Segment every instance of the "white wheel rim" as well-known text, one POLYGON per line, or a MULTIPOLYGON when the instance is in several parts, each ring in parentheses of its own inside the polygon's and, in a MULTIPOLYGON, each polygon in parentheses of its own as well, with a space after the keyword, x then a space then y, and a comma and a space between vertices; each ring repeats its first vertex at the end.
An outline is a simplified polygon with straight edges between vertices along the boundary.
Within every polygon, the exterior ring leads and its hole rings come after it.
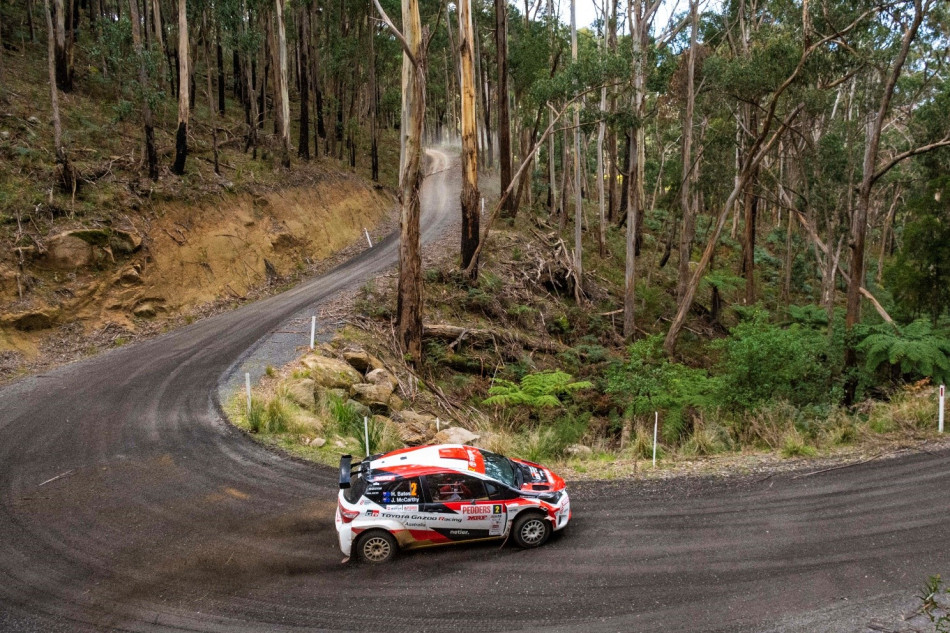
POLYGON ((546 531, 546 527, 541 519, 531 519, 526 521, 522 527, 520 533, 522 540, 529 545, 535 545, 540 543, 544 537, 546 531))
POLYGON ((363 545, 363 554, 366 559, 372 562, 380 562, 385 560, 391 555, 391 545, 387 539, 378 536, 369 538, 363 545))

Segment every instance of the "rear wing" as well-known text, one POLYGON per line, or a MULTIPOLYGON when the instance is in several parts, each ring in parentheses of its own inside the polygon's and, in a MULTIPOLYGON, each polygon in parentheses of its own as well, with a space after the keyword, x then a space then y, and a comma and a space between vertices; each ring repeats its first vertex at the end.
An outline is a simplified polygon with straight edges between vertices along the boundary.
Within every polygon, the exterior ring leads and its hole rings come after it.
POLYGON ((339 485, 340 489, 345 489, 350 488, 351 484, 350 481, 352 473, 351 471, 352 467, 352 455, 348 454, 341 455, 339 470, 339 485))

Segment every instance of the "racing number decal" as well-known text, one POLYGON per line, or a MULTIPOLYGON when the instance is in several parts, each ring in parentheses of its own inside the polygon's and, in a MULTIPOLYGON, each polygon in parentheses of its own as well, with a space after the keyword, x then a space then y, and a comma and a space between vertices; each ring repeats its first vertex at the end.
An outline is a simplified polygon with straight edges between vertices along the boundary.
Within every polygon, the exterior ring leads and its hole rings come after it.
POLYGON ((410 496, 413 497, 418 497, 418 483, 414 481, 413 480, 410 484, 410 496))

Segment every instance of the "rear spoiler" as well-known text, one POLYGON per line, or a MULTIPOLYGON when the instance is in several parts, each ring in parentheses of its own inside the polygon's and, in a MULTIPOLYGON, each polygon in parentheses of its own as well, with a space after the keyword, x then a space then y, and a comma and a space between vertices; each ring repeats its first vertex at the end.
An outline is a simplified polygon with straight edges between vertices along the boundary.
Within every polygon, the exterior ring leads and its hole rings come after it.
POLYGON ((350 480, 355 468, 361 473, 367 473, 370 469, 370 463, 382 455, 378 454, 371 455, 353 465, 352 460, 352 455, 348 454, 341 455, 339 470, 339 487, 342 489, 351 488, 350 480))
POLYGON ((351 469, 352 459, 352 455, 346 454, 341 456, 339 471, 339 487, 342 489, 350 488, 351 469))

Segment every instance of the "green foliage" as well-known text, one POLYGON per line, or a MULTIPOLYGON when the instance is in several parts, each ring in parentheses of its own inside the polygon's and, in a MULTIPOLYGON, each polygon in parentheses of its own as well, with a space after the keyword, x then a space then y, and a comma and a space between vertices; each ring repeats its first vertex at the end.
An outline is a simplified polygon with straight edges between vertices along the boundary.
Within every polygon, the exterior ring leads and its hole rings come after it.
POLYGON ((691 368, 668 360, 662 352, 663 337, 659 335, 639 340, 628 348, 629 359, 623 363, 616 363, 607 370, 607 391, 623 405, 627 416, 641 416, 658 411, 663 412, 663 436, 666 441, 674 442, 680 439, 686 429, 686 414, 690 408, 701 410, 712 407, 715 403, 710 397, 715 390, 716 380, 708 376, 704 370, 691 368))
POLYGON ((902 246, 895 259, 886 269, 885 279, 901 309, 912 317, 928 315, 934 323, 950 308, 950 178, 945 177, 935 181, 908 202, 909 216, 903 230, 902 246))
POLYGON ((252 397, 250 409, 245 411, 245 421, 251 433, 259 433, 265 427, 267 416, 264 404, 258 399, 252 397))
POLYGON ((907 381, 928 377, 939 384, 950 380, 950 340, 945 332, 936 331, 930 322, 925 320, 918 320, 902 327, 885 325, 875 326, 867 337, 858 344, 857 349, 865 354, 865 366, 868 372, 878 372, 885 367, 889 368, 891 376, 907 381))
POLYGON ((947 613, 946 607, 938 602, 938 598, 942 595, 950 594, 950 589, 945 588, 941 576, 938 574, 929 577, 920 591, 918 597, 921 602, 920 611, 926 615, 934 626, 937 633, 950 633, 950 613, 947 613), (942 609, 944 613, 935 613, 938 609, 942 609))
POLYGON ((785 328, 769 323, 767 311, 757 310, 750 320, 742 322, 732 329, 730 337, 713 343, 712 348, 723 352, 717 367, 719 378, 718 401, 731 410, 753 409, 772 400, 783 400, 795 406, 804 406, 835 402, 840 398, 840 387, 836 368, 841 366, 841 351, 835 339, 830 340, 824 333, 795 324, 785 328))
POLYGON ((496 384, 489 389, 490 397, 484 400, 484 404, 506 406, 525 406, 533 409, 554 408, 562 406, 560 396, 567 395, 576 391, 592 387, 592 383, 588 381, 574 381, 572 375, 559 371, 543 371, 525 375, 518 384, 502 379, 497 379, 496 384))

